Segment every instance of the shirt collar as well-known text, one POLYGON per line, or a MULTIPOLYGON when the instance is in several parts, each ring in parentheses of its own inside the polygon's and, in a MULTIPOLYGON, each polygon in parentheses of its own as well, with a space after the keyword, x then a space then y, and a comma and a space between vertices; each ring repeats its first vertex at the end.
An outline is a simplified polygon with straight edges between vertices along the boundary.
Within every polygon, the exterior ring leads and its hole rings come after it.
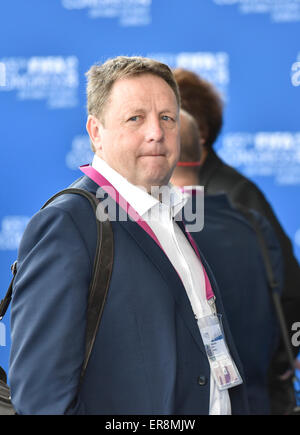
MULTIPOLYGON (((169 209, 168 213, 171 217, 175 217, 183 207, 187 201, 188 195, 170 183, 166 187, 166 195, 162 194, 162 200, 165 201, 161 204, 159 200, 141 188, 131 183, 119 173, 109 166, 108 163, 95 154, 92 163, 92 167, 104 176, 120 194, 141 217, 146 216, 151 208, 160 206, 169 209)), ((161 192, 165 192, 163 188, 161 192)))

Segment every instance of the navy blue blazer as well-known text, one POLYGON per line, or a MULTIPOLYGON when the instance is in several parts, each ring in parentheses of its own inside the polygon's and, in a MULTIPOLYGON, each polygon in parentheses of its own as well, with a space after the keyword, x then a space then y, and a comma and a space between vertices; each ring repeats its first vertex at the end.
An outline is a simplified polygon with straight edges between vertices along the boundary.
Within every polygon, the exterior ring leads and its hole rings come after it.
MULTIPOLYGON (((135 221, 112 222, 114 241, 114 263, 108 295, 99 329, 81 390, 76 397, 80 371, 84 353, 85 321, 88 290, 91 277, 96 244, 96 226, 94 213, 87 200, 77 195, 64 195, 36 214, 30 221, 20 244, 18 260, 19 266, 14 285, 11 312, 11 328, 12 340, 9 375, 13 405, 19 414, 62 414, 66 412, 76 414, 146 414, 209 414, 210 368, 192 309, 181 280, 163 252, 146 232, 135 221)), ((233 414, 248 414, 248 407, 244 384, 229 389, 233 414)), ((224 315, 223 324, 230 351, 242 375, 243 371, 224 315)), ((71 185, 95 193, 98 187, 93 181, 84 176, 71 185)), ((209 267, 203 260, 217 299, 218 312, 224 313, 218 288, 209 267)))
MULTIPOLYGON (((202 252, 213 271, 222 295, 222 299, 236 347, 243 365, 246 379, 250 410, 251 414, 270 414, 270 400, 268 390, 268 370, 278 344, 279 336, 279 330, 268 283, 266 271, 261 250, 255 230, 245 217, 231 205, 225 194, 205 196, 204 228, 201 232, 193 234, 195 239, 201 247, 202 252)), ((283 263, 280 245, 273 228, 265 218, 253 210, 249 210, 255 219, 264 237, 273 269, 274 277, 279 284, 278 288, 282 290, 283 284, 283 263)))

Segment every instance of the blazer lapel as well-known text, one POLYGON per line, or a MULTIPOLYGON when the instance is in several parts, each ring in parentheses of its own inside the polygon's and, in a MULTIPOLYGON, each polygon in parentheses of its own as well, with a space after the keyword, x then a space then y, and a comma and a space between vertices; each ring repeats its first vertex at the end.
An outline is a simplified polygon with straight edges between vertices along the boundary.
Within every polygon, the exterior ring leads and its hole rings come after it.
POLYGON ((189 300, 181 280, 177 272, 163 251, 151 237, 136 223, 129 220, 125 222, 120 222, 125 230, 132 236, 150 260, 160 272, 167 284, 170 292, 175 299, 178 311, 201 351, 206 355, 205 349, 202 340, 196 320, 189 300))

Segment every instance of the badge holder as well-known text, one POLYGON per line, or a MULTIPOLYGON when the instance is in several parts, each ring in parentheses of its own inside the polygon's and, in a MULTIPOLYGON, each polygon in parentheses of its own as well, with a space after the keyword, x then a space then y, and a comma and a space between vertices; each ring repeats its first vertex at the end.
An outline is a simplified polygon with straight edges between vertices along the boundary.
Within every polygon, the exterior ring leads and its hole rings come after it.
POLYGON ((220 390, 226 390, 242 383, 242 379, 234 362, 231 357, 225 341, 221 320, 221 315, 210 315, 198 319, 197 322, 209 361, 212 373, 219 389, 220 390))

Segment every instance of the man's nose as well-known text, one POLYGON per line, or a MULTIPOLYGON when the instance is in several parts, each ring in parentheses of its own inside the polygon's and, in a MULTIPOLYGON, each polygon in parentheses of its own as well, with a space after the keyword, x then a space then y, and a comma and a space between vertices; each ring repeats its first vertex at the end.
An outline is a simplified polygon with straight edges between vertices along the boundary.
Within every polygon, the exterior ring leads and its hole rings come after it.
POLYGON ((164 131, 161 124, 161 120, 159 119, 153 118, 148 120, 145 127, 146 127, 145 136, 146 141, 149 142, 153 141, 158 142, 162 140, 164 136, 164 131))

